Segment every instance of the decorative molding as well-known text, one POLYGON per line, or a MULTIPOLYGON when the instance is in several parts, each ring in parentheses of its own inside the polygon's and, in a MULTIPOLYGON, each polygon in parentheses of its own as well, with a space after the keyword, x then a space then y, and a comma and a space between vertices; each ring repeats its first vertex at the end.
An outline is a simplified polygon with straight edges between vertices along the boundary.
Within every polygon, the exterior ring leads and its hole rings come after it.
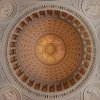
POLYGON ((29 6, 42 1, 43 0, 27 0, 29 1, 25 0, 17 0, 18 8, 18 12, 22 11, 24 9, 29 6))
POLYGON ((78 9, 79 7, 79 1, 81 0, 58 0, 59 2, 64 3, 65 3, 78 9))
POLYGON ((100 83, 94 82, 96 83, 93 83, 89 85, 88 86, 85 90, 84 93, 84 100, 100 100, 100 83))
POLYGON ((21 95, 19 91, 17 91, 19 90, 14 87, 10 85, 5 85, 7 84, 3 85, 0 89, 0 100, 21 100, 21 95))
POLYGON ((93 20, 100 20, 100 12, 99 14, 100 8, 100 0, 81 0, 80 6, 81 10, 82 11, 84 15, 93 20))
POLYGON ((0 10, 1 8, 0 13, 0 20, 1 24, 3 22, 8 22, 9 21, 16 15, 17 11, 17 5, 15 1, 13 0, 6 0, 8 1, 4 0, 0 0, 0 8, 1 6, 0 10))

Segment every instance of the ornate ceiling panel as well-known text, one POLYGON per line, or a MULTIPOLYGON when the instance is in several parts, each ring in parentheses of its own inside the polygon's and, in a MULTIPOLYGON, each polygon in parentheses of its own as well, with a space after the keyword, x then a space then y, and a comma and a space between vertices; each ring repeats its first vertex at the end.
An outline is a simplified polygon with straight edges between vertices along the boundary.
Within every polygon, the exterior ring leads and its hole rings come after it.
POLYGON ((73 1, 67 0, 43 0, 45 1, 39 0, 28 0, 30 1, 24 0, 1 0, 0 3, 1 7, 0 14, 0 47, 2 48, 0 51, 0 100, 89 100, 95 98, 98 100, 100 99, 99 94, 99 81, 100 77, 99 60, 99 42, 100 34, 99 26, 100 24, 99 19, 100 17, 99 10, 100 0, 77 0, 77 2, 74 0, 73 1))

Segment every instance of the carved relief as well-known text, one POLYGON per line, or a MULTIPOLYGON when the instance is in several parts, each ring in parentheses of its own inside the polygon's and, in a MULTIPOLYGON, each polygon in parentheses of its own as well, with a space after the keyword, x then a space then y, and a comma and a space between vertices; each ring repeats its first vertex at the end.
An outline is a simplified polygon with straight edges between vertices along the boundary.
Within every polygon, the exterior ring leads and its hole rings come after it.
POLYGON ((62 2, 72 6, 78 9, 79 4, 79 0, 57 0, 60 1, 62 4, 62 2))
POLYGON ((21 100, 21 96, 18 90, 14 87, 9 85, 4 85, 6 86, 2 86, 0 89, 0 100, 21 100))
POLYGON ((84 14, 88 17, 95 20, 99 20, 100 18, 100 12, 99 14, 100 8, 100 0, 84 0, 82 3, 82 7, 81 7, 84 14))
POLYGON ((84 100, 100 100, 100 83, 94 83, 90 84, 85 90, 84 93, 84 100))
POLYGON ((15 2, 11 0, 6 0, 8 1, 4 0, 0 0, 0 21, 8 21, 13 17, 14 17, 16 13, 17 7, 15 2))
POLYGON ((19 6, 19 11, 20 11, 28 6, 39 2, 43 0, 17 0, 18 8, 19 6))

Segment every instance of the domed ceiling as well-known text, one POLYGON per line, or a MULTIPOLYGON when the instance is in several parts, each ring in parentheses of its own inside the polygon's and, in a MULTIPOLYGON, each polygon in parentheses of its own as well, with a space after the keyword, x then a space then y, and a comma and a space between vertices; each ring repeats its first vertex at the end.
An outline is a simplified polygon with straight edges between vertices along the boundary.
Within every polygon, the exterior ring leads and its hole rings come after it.
MULTIPOLYGON (((15 89, 15 94, 18 95, 22 95, 18 92, 20 91, 24 94, 28 95, 37 99, 37 100, 46 99, 46 100, 50 99, 57 99, 61 100, 65 98, 69 97, 82 89, 82 88, 88 81, 88 80, 93 73, 96 66, 96 62, 98 63, 96 59, 97 51, 97 42, 98 44, 97 37, 92 28, 88 23, 84 17, 78 11, 74 9, 70 6, 66 6, 66 4, 58 3, 56 1, 52 3, 52 2, 47 1, 49 2, 39 2, 26 8, 18 13, 15 17, 17 10, 14 11, 13 15, 14 19, 10 22, 5 31, 2 39, 2 43, 1 58, 3 69, 5 73, 11 84, 17 86, 19 90, 15 89)), ((7 17, 5 21, 10 20, 12 19, 7 17)), ((15 8, 15 5, 13 9, 17 9, 17 5, 15 8)), ((10 84, 8 87, 11 88, 10 84)), ((18 99, 13 99, 16 100, 18 99)), ((21 100, 21 96, 20 99, 21 100)))
POLYGON ((71 15, 65 12, 63 12, 59 10, 53 10, 47 9, 49 10, 42 10, 38 12, 34 13, 30 15, 26 18, 21 21, 15 28, 13 32, 11 32, 11 33, 8 40, 7 50, 7 54, 9 62, 10 63, 13 70, 21 80, 25 82, 30 86, 36 89, 47 92, 52 92, 61 91, 67 88, 69 88, 79 81, 89 67, 91 67, 91 61, 93 60, 94 52, 93 42, 89 33, 86 29, 81 23, 81 22, 71 15))

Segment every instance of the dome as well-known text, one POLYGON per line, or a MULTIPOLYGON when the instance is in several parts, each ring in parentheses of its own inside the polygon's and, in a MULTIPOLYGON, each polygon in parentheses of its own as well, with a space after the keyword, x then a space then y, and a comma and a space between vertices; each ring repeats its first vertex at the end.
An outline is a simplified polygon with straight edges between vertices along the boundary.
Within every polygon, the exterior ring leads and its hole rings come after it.
POLYGON ((38 89, 42 91, 49 92, 61 91, 72 86, 79 81, 84 74, 91 63, 91 61, 93 58, 93 44, 90 37, 88 32, 82 24, 76 18, 65 12, 64 12, 57 10, 41 10, 41 11, 34 13, 21 21, 19 25, 15 27, 15 31, 11 33, 10 37, 8 41, 8 48, 7 46, 9 59, 11 66, 17 75, 21 80, 25 82, 27 81, 27 85, 28 85, 36 89, 38 89))
POLYGON ((39 100, 39 97, 48 98, 52 99, 61 97, 68 96, 69 92, 71 94, 75 92, 85 84, 87 80, 91 75, 94 70, 94 66, 96 54, 96 47, 95 42, 96 44, 94 33, 91 28, 81 15, 79 15, 77 11, 72 10, 64 6, 58 5, 49 4, 45 4, 45 5, 41 3, 33 6, 31 6, 19 13, 19 15, 15 17, 14 21, 10 23, 10 26, 6 29, 5 34, 3 38, 4 39, 3 43, 5 50, 5 54, 1 53, 5 55, 5 57, 4 61, 8 64, 4 68, 10 78, 10 76, 12 77, 11 81, 23 90, 27 92, 32 96, 34 94, 39 100))

